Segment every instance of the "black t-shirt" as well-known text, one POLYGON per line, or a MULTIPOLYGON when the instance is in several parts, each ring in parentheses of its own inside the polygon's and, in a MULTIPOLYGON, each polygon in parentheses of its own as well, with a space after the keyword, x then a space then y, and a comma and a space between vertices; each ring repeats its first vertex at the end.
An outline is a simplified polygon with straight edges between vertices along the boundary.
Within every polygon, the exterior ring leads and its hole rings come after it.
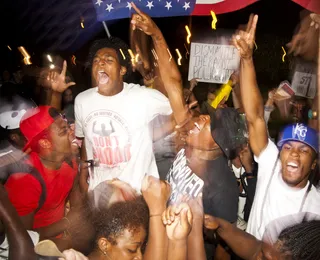
POLYGON ((178 153, 167 175, 166 180, 171 184, 172 192, 169 202, 174 203, 179 201, 179 196, 182 195, 187 194, 191 197, 196 197, 202 190, 203 196, 203 205, 205 214, 209 214, 226 220, 230 222, 235 222, 237 219, 239 192, 237 181, 235 176, 228 165, 227 159, 223 156, 221 156, 215 160, 208 161, 207 171, 201 175, 203 179, 200 178, 189 168, 184 149, 181 149, 178 153))
POLYGON ((205 183, 203 189, 203 204, 205 213, 224 219, 230 222, 235 222, 237 219, 238 204, 239 196, 239 190, 236 178, 234 174, 228 165, 228 160, 223 156, 219 156, 216 160, 208 161, 208 169, 205 175, 206 177, 205 183))

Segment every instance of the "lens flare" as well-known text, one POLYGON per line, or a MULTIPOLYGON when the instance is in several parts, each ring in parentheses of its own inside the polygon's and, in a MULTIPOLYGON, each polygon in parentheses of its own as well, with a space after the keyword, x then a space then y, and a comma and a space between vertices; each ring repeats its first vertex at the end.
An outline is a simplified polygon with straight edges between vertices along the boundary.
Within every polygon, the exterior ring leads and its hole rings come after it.
POLYGON ((179 50, 177 49, 175 49, 176 52, 178 56, 178 58, 177 62, 180 67, 181 65, 181 61, 182 57, 179 50))
POLYGON ((192 36, 188 26, 186 24, 185 28, 187 32, 188 36, 187 34, 187 39, 186 39, 188 44, 190 44, 190 37, 192 36))
POLYGON ((210 12, 212 17, 212 21, 211 25, 212 29, 216 30, 216 24, 218 21, 216 16, 214 12, 211 10, 210 12))
POLYGON ((282 62, 286 62, 285 61, 286 52, 283 46, 282 47, 283 53, 282 58, 282 62))

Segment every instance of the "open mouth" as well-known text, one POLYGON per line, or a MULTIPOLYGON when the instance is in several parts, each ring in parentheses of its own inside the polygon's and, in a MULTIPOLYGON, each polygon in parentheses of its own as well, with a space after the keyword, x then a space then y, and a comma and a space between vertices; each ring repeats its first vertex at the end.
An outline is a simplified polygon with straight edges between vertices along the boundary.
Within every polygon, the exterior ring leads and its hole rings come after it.
POLYGON ((288 162, 286 166, 286 167, 288 171, 293 173, 297 171, 299 168, 298 164, 297 164, 293 162, 288 162))
POLYGON ((103 71, 98 71, 98 83, 101 84, 107 84, 109 80, 109 76, 103 71))

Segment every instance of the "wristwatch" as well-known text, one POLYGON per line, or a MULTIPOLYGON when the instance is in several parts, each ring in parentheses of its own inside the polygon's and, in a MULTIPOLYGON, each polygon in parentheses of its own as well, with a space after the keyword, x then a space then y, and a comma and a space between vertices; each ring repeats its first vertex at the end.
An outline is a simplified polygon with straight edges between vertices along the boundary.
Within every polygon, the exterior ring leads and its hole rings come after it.
POLYGON ((318 115, 318 112, 316 111, 311 110, 313 109, 309 109, 308 114, 308 118, 311 119, 317 119, 318 115))

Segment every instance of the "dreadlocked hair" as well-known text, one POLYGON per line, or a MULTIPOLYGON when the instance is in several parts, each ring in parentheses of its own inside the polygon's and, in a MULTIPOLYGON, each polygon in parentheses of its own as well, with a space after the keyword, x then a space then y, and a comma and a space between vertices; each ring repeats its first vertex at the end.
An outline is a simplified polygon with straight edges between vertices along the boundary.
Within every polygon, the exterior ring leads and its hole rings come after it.
POLYGON ((113 204, 108 208, 103 209, 96 212, 94 219, 94 224, 96 231, 96 242, 103 237, 109 240, 111 243, 116 244, 117 242, 117 238, 123 234, 126 229, 132 232, 136 232, 141 226, 147 233, 149 222, 149 214, 148 207, 142 196, 136 198, 138 199, 122 202, 118 202, 113 204))
POLYGON ((99 40, 94 41, 90 47, 88 56, 87 60, 87 64, 88 66, 92 66, 93 61, 94 57, 98 50, 105 48, 110 48, 115 50, 117 54, 120 65, 125 67, 127 68, 127 72, 124 78, 127 78, 131 73, 131 64, 130 62, 131 58, 129 52, 128 53, 129 48, 127 44, 125 42, 118 38, 114 37, 110 37, 110 38, 99 39, 99 40))
POLYGON ((315 221, 303 222, 294 226, 284 229, 279 236, 278 240, 281 242, 280 252, 284 254, 290 255, 292 260, 309 260, 320 259, 320 220, 313 220, 315 221))

